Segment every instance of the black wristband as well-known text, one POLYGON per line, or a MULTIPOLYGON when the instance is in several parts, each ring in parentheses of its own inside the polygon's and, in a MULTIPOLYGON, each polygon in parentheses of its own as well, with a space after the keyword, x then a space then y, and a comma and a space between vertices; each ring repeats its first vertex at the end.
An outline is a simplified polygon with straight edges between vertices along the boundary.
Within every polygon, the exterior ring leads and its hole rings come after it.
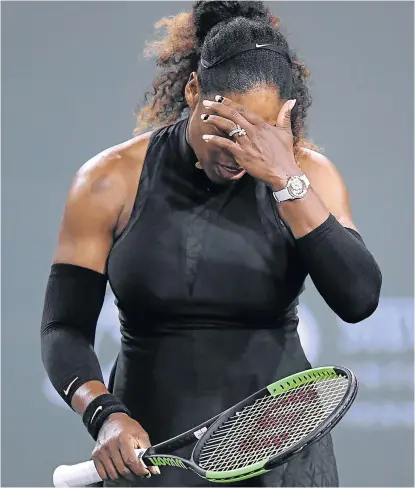
POLYGON ((125 413, 130 416, 130 412, 120 400, 115 395, 109 394, 103 394, 94 399, 87 407, 83 415, 83 422, 89 433, 94 438, 92 439, 97 440, 98 434, 103 424, 110 414, 118 412, 125 413))

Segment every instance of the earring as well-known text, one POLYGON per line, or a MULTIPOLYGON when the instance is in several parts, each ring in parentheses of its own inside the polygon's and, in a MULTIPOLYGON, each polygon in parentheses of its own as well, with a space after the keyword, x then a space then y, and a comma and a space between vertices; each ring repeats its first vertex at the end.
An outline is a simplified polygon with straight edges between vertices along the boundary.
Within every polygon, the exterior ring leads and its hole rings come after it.
POLYGON ((198 160, 195 165, 196 168, 201 170, 202 169, 203 169, 201 164, 198 160))

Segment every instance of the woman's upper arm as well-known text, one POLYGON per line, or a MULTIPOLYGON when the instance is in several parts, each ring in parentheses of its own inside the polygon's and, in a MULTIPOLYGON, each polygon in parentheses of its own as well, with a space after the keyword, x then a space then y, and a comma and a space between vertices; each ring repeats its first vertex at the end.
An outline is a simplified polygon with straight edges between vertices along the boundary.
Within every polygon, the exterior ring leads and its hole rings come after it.
POLYGON ((89 268, 101 273, 105 272, 107 258, 113 244, 115 233, 122 230, 130 216, 152 132, 147 132, 126 142, 108 149, 94 157, 80 168, 75 177, 68 195, 58 237, 58 242, 54 255, 54 263, 67 263, 89 268))
POLYGON ((301 167, 308 178, 312 187, 325 205, 329 212, 334 215, 339 222, 345 227, 357 230, 352 218, 348 193, 344 182, 339 172, 333 163, 326 157, 314 151, 308 149, 304 151, 304 156, 301 160, 301 167))
POLYGON ((116 152, 108 151, 93 158, 80 168, 76 175, 69 191, 58 235, 58 241, 54 256, 54 263, 67 263, 89 268, 98 272, 104 273, 107 257, 113 242, 113 233, 124 204, 127 188, 122 169, 123 158, 116 152))

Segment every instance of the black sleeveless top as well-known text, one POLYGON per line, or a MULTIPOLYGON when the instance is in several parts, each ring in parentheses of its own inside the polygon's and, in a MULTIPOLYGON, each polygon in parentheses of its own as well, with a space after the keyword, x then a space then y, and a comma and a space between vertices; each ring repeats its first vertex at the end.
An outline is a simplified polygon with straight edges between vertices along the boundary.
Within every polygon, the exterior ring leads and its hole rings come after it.
MULTIPOLYGON (((275 380, 310 367, 302 349, 297 330, 298 320, 296 310, 298 296, 302 290, 306 272, 296 251, 295 240, 278 216, 276 202, 267 186, 247 175, 228 186, 212 184, 203 171, 195 168, 196 155, 186 141, 186 119, 152 133, 131 218, 125 230, 114 245, 108 259, 107 273, 120 313, 122 342, 114 379, 113 391, 127 406, 149 434, 153 444, 163 441, 207 419, 275 380)), ((156 479, 157 486, 161 486, 163 476, 156 479)), ((189 484, 195 486, 196 481, 193 475, 189 484)))

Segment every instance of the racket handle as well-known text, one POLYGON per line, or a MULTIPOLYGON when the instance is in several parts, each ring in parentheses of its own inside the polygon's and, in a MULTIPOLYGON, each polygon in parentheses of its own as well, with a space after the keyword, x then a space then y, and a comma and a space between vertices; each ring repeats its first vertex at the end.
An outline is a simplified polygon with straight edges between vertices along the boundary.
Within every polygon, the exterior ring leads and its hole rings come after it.
MULTIPOLYGON (((63 465, 57 467, 53 474, 53 485, 58 488, 75 487, 84 487, 102 481, 96 469, 93 461, 88 461, 69 466, 63 465)), ((146 449, 135 449, 138 458, 141 458, 146 449)))

